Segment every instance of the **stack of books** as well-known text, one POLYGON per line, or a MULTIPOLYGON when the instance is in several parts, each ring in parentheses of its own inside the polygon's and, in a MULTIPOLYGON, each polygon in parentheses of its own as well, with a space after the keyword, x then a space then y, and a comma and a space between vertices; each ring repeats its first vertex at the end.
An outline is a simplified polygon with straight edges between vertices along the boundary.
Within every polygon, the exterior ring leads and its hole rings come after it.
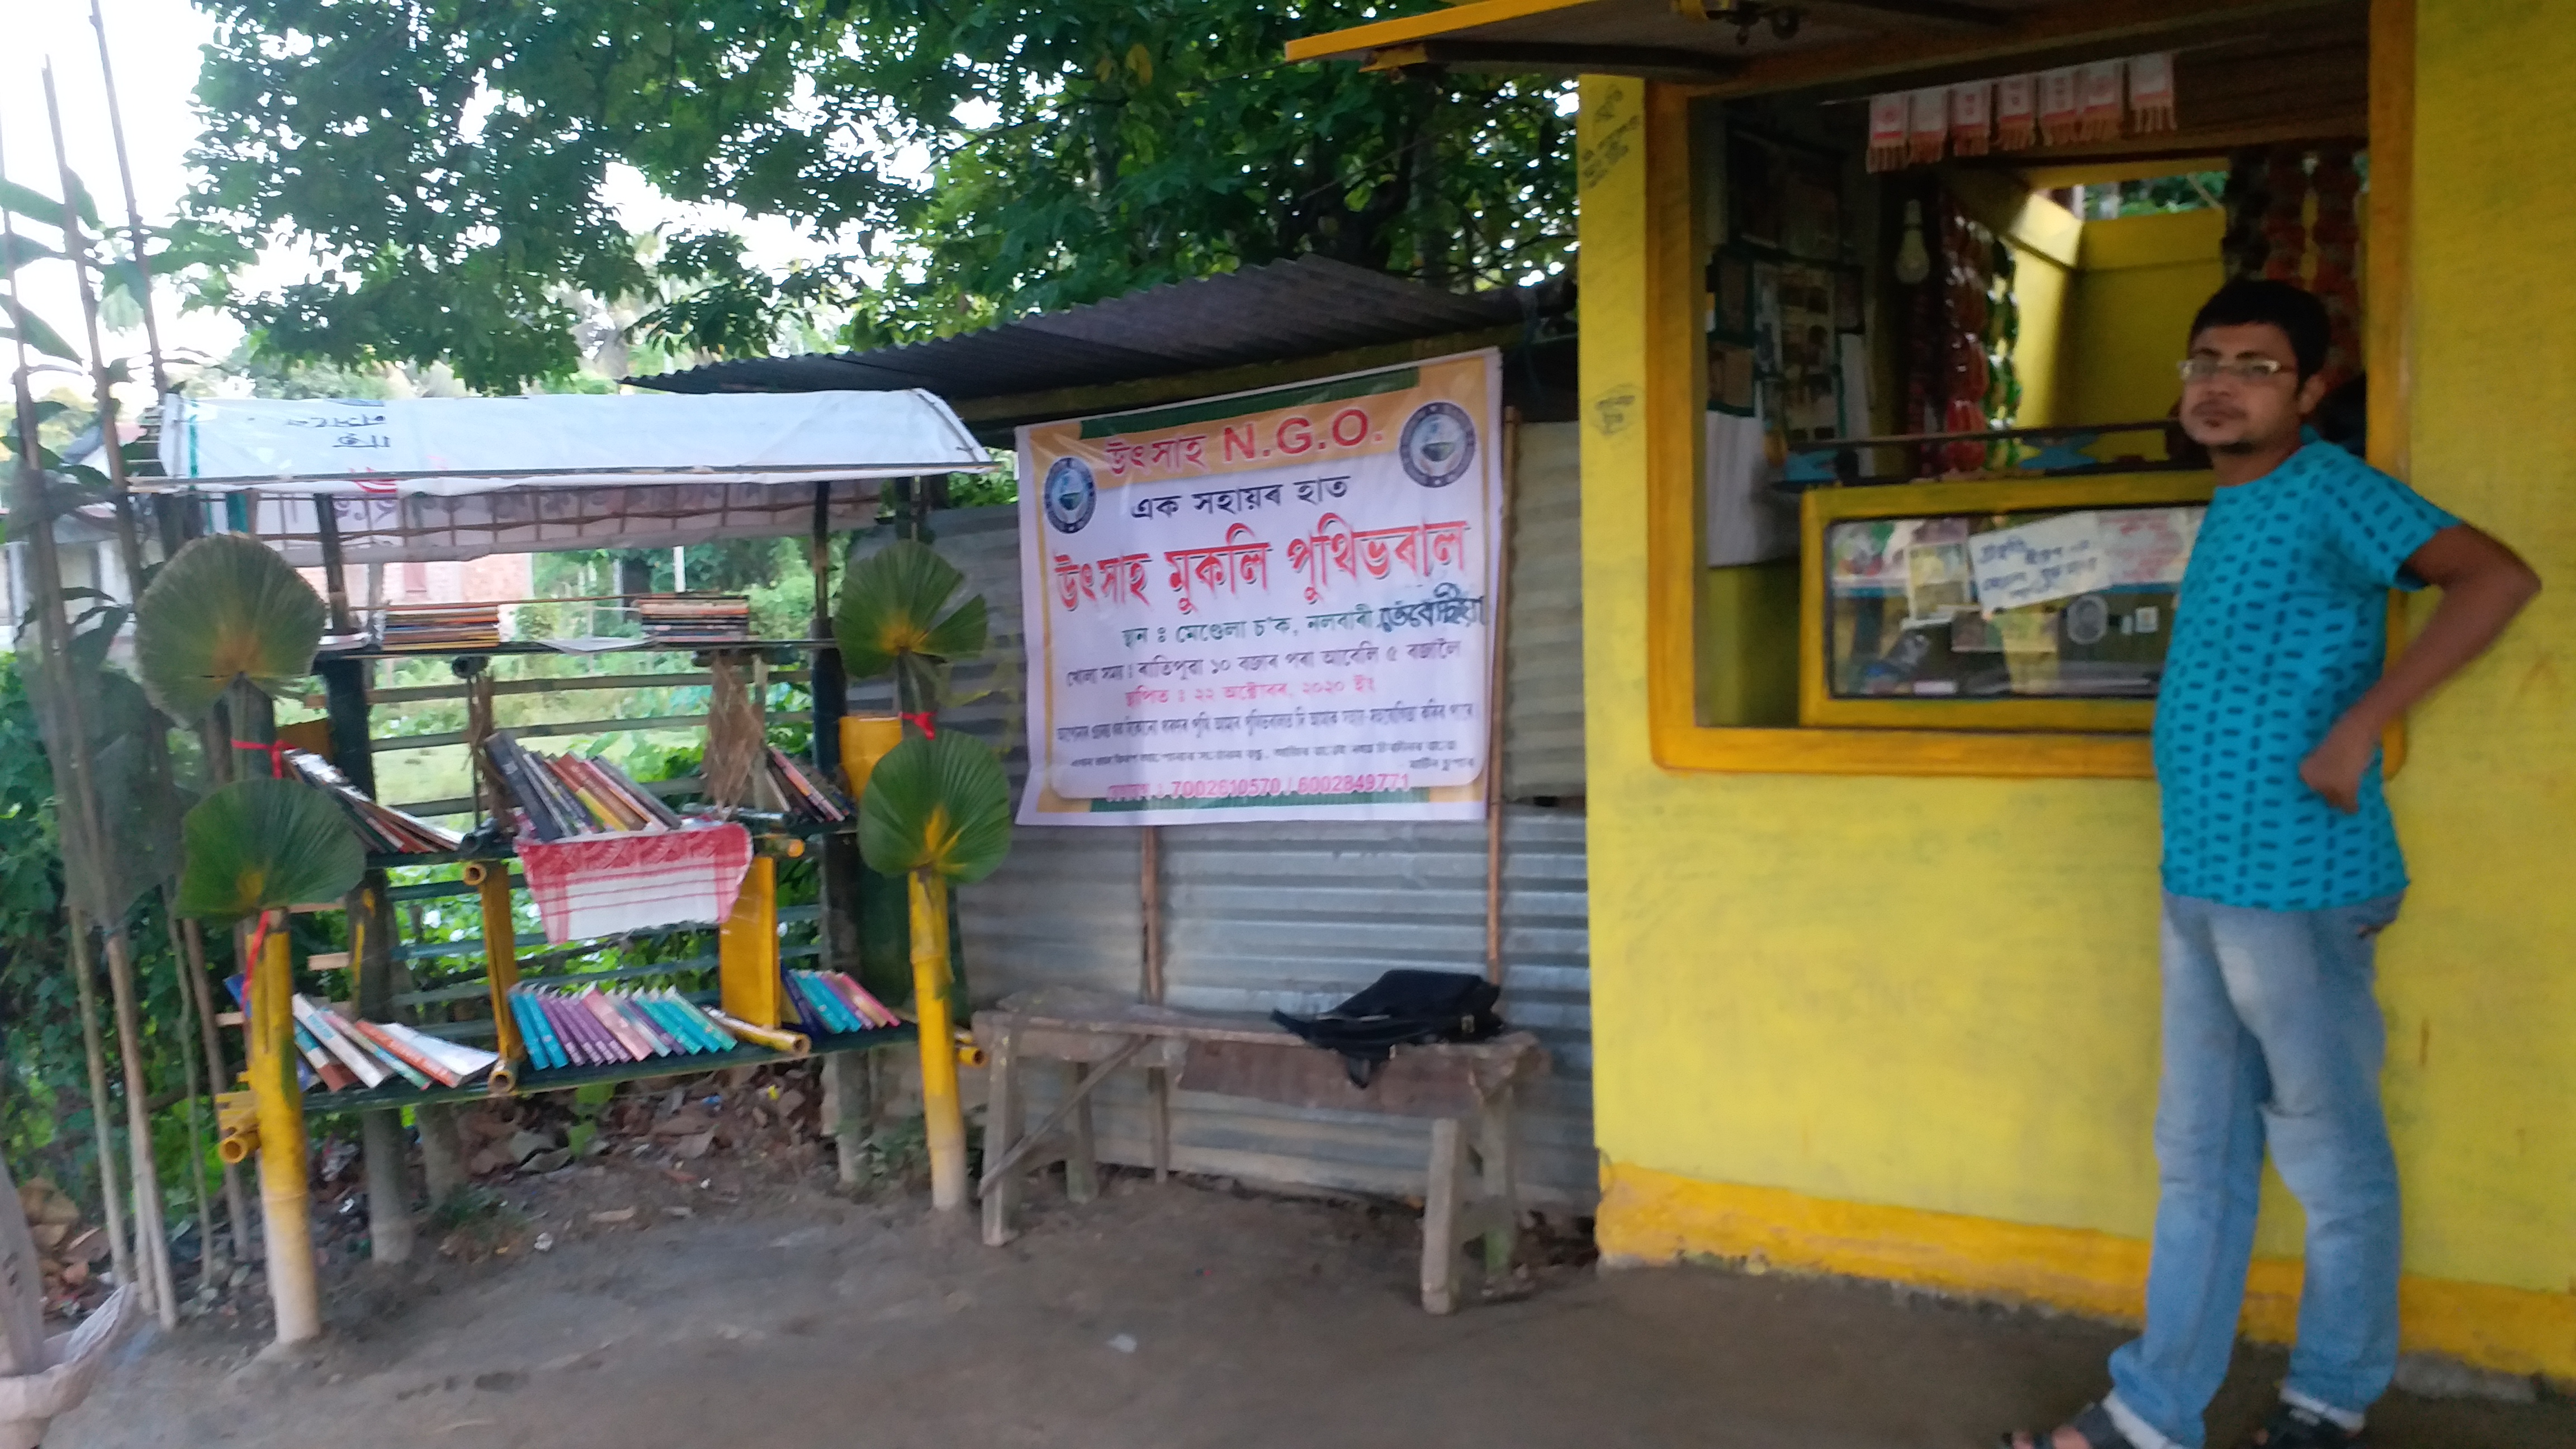
POLYGON ((291 749, 283 754, 288 767, 306 782, 335 796, 370 854, 435 854, 459 849, 462 837, 403 812, 380 804, 355 789, 337 769, 317 754, 291 749))
POLYGON ((804 1033, 823 1036, 903 1026, 902 1020, 846 973, 791 970, 783 972, 787 998, 798 1014, 804 1033))
POLYGON ((540 841, 613 833, 653 833, 681 827, 682 819, 657 796, 637 785, 617 766, 603 758, 572 755, 549 757, 522 748, 507 730, 496 732, 485 744, 486 753, 540 841))
POLYGON ((822 772, 773 746, 767 749, 767 765, 773 785, 791 812, 806 820, 826 825, 842 824, 853 818, 855 811, 849 802, 826 783, 822 772))
POLYGON ((518 987, 510 993, 510 1005, 532 1064, 539 1069, 612 1064, 730 1051, 742 1044, 773 1045, 781 1035, 739 1022, 720 1011, 698 1005, 668 989, 656 991, 586 989, 579 991, 518 987))
POLYGON ((749 601, 745 596, 683 595, 640 595, 633 602, 646 646, 713 645, 744 642, 751 638, 749 601))
POLYGON ((354 1085, 373 1088, 397 1077, 418 1089, 471 1085, 488 1077, 500 1060, 496 1053, 436 1038, 399 1023, 378 1023, 346 1016, 299 993, 291 997, 297 1047, 327 1090, 337 1091, 354 1085))
POLYGON ((467 651, 497 647, 500 643, 500 604, 461 604, 389 605, 384 608, 379 632, 381 647, 388 652, 436 652, 467 651))

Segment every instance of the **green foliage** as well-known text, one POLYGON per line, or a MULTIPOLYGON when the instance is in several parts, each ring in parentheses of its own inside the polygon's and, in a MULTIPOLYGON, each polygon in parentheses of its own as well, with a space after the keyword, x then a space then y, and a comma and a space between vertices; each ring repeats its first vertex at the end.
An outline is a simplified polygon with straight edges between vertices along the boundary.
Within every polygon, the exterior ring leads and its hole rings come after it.
POLYGON ((2126 216, 2167 213, 2218 207, 2226 189, 2227 174, 2224 170, 2192 173, 2117 184, 2119 216, 2126 216))
POLYGON ((338 804, 324 793, 299 781, 254 777, 227 783, 190 810, 184 820, 185 857, 177 907, 179 915, 227 923, 269 910, 310 902, 337 900, 357 887, 365 872, 365 852, 338 804))
POLYGON ((1012 817, 1006 775, 992 749, 972 737, 952 729, 935 737, 909 737, 878 762, 862 795, 859 828, 860 851, 869 868, 889 876, 926 869, 960 884, 989 877, 1007 855, 1011 842, 1012 817))
POLYGON ((963 473, 950 475, 947 484, 948 506, 962 508, 1014 504, 1019 501, 1019 482, 1016 471, 1016 454, 994 449, 994 456, 999 466, 986 473, 963 473))
MULTIPOLYGON (((91 1170, 95 1157, 74 977, 70 969, 53 775, 16 657, 0 652, 0 1046, 8 1066, 8 1088, 0 1093, 0 1143, 19 1182, 45 1174, 97 1210, 91 1170)), ((182 972, 170 953, 170 936, 155 893, 128 920, 145 1035, 143 1055, 148 1090, 157 1096, 187 1087, 180 1036, 182 972)), ((183 1103, 157 1115, 155 1137, 172 1222, 190 1212, 189 1177, 192 1166, 202 1192, 213 1162, 189 1163, 183 1103)), ((113 1122, 125 1120, 121 1099, 107 1107, 113 1122)), ((110 1072, 110 1095, 122 1097, 121 1075, 110 1072)), ((200 1105, 200 1126, 210 1126, 210 1111, 200 1105)), ((220 953, 220 932, 207 943, 220 953)))
POLYGON ((907 713, 936 709, 952 663, 981 654, 988 639, 987 606, 980 594, 950 608, 949 601, 965 577, 927 544, 900 538, 852 565, 845 577, 834 617, 834 631, 849 679, 864 680, 891 673, 907 713))
POLYGON ((189 224, 241 245, 289 238, 323 259, 313 277, 265 293, 236 292, 241 267, 210 258, 200 300, 232 308, 269 354, 352 365, 448 361, 469 388, 495 392, 577 371, 580 297, 649 306, 631 332, 643 348, 759 354, 833 324, 849 344, 931 336, 1170 281, 1314 253, 1451 286, 1521 280, 1559 267, 1571 251, 1574 201, 1565 87, 1477 75, 1370 75, 1346 64, 1288 66, 1279 57, 1288 39, 1433 6, 1431 2, 1087 0, 926 7, 903 0, 813 0, 788 6, 728 0, 562 0, 544 7, 464 5, 451 0, 200 0, 219 22, 197 92, 205 123, 189 224), (638 247, 606 201, 610 168, 623 164, 678 202, 722 202, 793 223, 832 251, 775 276, 749 264, 732 236, 686 232, 638 247))
POLYGON ((146 689, 157 706, 181 721, 200 718, 235 680, 243 678, 272 695, 284 692, 291 681, 309 674, 326 616, 325 602, 276 552, 246 534, 212 534, 188 543, 161 568, 139 603, 135 652, 146 689))

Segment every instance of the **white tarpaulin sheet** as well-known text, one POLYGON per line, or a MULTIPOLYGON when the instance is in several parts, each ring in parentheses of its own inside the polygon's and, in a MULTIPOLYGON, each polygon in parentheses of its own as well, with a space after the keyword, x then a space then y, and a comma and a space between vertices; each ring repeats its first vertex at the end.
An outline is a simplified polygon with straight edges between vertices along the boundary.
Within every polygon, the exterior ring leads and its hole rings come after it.
MULTIPOLYGON (((814 527, 815 490, 829 488, 824 527, 832 533, 867 527, 878 513, 881 483, 866 480, 795 486, 709 482, 582 488, 561 487, 456 495, 362 496, 332 492, 329 501, 345 564, 353 565, 476 559, 490 554, 600 549, 663 549, 727 539, 803 536, 814 527)), ((208 508, 208 528, 253 533, 298 567, 322 564, 316 496, 308 491, 238 490, 193 502, 208 508)))
POLYGON ((895 392, 585 395, 375 401, 164 398, 160 442, 164 480, 138 481, 138 487, 407 495, 465 495, 505 489, 728 483, 773 484, 890 477, 987 469, 991 458, 940 398, 915 390, 895 392))

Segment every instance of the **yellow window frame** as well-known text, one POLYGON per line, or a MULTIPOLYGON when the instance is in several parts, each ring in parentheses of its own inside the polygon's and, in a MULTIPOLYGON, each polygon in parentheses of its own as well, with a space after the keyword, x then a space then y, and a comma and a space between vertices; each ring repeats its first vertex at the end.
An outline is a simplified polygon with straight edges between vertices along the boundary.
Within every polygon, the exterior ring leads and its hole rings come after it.
MULTIPOLYGON (((1698 718, 1701 521, 1701 347, 1694 328, 1700 287, 1694 253, 1689 102, 1703 88, 1648 80, 1638 114, 1598 141, 1643 150, 1642 236, 1612 240, 1612 250, 1633 252, 1641 272, 1639 332, 1645 376, 1631 397, 1646 435, 1648 728, 1653 759, 1664 769, 1712 772, 2028 778, 2152 779, 2152 752, 2147 735, 2036 728, 2026 731, 1831 726, 1755 727, 1703 725, 1698 718)), ((2408 477, 2412 290, 2410 283, 2415 17, 2413 0, 2373 0, 2371 19, 2372 200, 2367 223, 2365 363, 2373 378, 2368 429, 2370 462, 2400 478, 2408 477)), ((2393 777, 2406 760, 2406 727, 2402 717, 2384 734, 2384 770, 2393 777)), ((2405 609, 2393 598, 2389 623, 2392 659, 2405 642, 2405 609)), ((1801 658, 1802 699, 1811 670, 1801 658)))

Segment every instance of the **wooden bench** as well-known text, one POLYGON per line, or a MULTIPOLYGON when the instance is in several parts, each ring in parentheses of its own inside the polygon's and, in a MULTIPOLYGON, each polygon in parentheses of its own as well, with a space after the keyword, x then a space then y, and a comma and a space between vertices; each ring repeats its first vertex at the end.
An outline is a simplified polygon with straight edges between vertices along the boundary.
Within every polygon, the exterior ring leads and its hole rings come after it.
MULTIPOLYGON (((1421 1288, 1425 1310, 1444 1315, 1459 1306, 1459 1261, 1467 1241, 1482 1236, 1488 1274, 1508 1274, 1517 1239, 1518 1205, 1514 1174, 1514 1102, 1519 1083, 1546 1070, 1546 1052, 1529 1033, 1511 1033, 1483 1043, 1398 1047, 1365 1090, 1351 1085, 1339 1055, 1310 1046, 1262 1017, 1184 1012, 1093 993, 1048 989, 1017 995, 975 1014, 974 1033, 988 1060, 990 1085, 981 1184, 983 1240, 994 1247, 1011 1241, 1024 1178, 1031 1169, 1064 1161, 1069 1198, 1089 1202, 1098 1191, 1091 1094, 1114 1070, 1131 1067, 1171 1072, 1198 1092, 1247 1097, 1297 1107, 1429 1118, 1432 1130, 1426 1183, 1421 1288), (1049 1117, 1024 1131, 1020 1076, 1029 1062, 1064 1063, 1068 1090, 1049 1117)), ((1156 1169, 1168 1169, 1167 1144, 1158 1132, 1156 1169)))

